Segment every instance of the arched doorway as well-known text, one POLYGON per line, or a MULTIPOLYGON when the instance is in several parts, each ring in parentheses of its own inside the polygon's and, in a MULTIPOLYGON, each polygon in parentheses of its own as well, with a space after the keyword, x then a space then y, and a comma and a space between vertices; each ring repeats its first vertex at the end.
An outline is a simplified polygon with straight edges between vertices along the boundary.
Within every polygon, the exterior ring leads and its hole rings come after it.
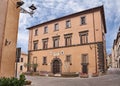
POLYGON ((61 73, 61 67, 62 63, 60 59, 58 58, 54 58, 52 61, 52 66, 51 64, 52 68, 52 73, 54 74, 61 73))

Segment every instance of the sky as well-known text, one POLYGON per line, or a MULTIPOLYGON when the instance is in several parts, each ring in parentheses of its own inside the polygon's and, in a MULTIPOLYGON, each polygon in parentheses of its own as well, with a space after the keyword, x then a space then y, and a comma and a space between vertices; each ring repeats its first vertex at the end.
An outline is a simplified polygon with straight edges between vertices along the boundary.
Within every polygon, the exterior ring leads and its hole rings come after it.
POLYGON ((118 30, 120 26, 120 0, 23 0, 25 3, 21 7, 27 10, 27 11, 31 11, 30 10, 28 7, 33 4, 38 8, 36 9, 32 18, 29 14, 21 13, 20 14, 19 25, 18 36, 17 47, 21 47, 22 51, 27 53, 28 51, 28 42, 29 36, 28 32, 30 32, 25 28, 31 27, 31 26, 39 24, 46 21, 54 19, 67 15, 78 12, 80 12, 80 11, 104 5, 105 14, 106 26, 107 30, 106 39, 106 44, 107 54, 110 54, 112 49, 113 41, 116 37, 118 30))

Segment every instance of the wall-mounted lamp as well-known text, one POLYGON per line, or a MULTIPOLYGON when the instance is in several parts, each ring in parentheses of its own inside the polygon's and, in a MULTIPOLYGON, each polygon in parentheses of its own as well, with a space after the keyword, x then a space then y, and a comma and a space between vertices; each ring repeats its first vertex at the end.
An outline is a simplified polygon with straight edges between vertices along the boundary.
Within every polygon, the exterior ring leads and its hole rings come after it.
POLYGON ((34 5, 33 3, 29 8, 33 11, 37 9, 34 5))
POLYGON ((29 9, 31 9, 31 11, 28 11, 21 7, 24 3, 23 1, 19 1, 16 3, 16 7, 19 8, 20 6, 20 13, 27 13, 31 15, 29 16, 33 16, 35 10, 37 9, 34 5, 33 3, 30 7, 29 5, 29 9))

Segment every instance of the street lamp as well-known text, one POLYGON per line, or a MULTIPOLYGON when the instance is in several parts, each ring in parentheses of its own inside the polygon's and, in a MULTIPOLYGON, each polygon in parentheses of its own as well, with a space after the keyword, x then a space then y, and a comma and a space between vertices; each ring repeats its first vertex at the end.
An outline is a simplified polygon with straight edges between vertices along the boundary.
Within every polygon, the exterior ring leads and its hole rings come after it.
POLYGON ((29 8, 34 11, 35 10, 37 9, 34 5, 33 3, 29 8))

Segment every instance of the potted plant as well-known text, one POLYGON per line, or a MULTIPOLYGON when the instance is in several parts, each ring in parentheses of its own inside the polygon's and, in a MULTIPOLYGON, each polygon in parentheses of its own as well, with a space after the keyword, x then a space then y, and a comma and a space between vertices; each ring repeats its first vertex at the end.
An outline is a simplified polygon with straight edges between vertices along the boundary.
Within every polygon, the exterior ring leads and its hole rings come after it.
POLYGON ((97 73, 92 73, 92 77, 96 77, 100 74, 97 73))
POLYGON ((88 78, 89 77, 87 73, 80 73, 80 78, 88 78))

